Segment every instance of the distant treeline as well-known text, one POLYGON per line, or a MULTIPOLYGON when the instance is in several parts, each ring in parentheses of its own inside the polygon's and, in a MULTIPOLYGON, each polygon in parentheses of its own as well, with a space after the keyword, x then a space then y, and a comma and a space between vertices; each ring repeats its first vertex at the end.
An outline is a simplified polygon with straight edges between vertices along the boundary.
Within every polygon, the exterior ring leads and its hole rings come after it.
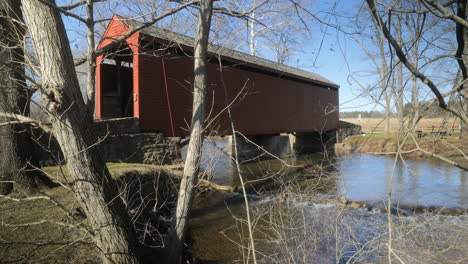
MULTIPOLYGON (((421 102, 419 106, 419 110, 420 114, 424 111, 424 117, 430 118, 441 117, 446 117, 452 115, 448 113, 448 112, 441 108, 439 106, 437 103, 421 102)), ((352 111, 350 112, 340 112, 340 118, 358 118, 360 113, 361 118, 381 118, 386 116, 385 111, 352 111)), ((410 103, 406 103, 403 108, 403 114, 406 118, 413 110, 413 105, 410 103)), ((392 117, 396 117, 396 113, 394 113, 392 117)))

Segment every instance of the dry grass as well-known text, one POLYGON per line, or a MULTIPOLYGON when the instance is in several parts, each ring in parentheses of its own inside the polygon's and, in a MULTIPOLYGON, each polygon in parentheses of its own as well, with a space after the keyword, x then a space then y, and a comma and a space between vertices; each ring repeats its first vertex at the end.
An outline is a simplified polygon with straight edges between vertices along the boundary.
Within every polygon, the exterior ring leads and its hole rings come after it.
MULTIPOLYGON (((24 263, 28 262, 51 263, 99 263, 100 258, 92 244, 90 238, 83 232, 74 226, 77 225, 71 221, 60 208, 55 205, 50 200, 42 199, 18 202, 9 200, 1 199, 0 208, 2 223, 0 227, 0 257, 2 263, 17 262, 24 263)), ((57 188, 45 192, 48 196, 64 205, 66 210, 73 213, 77 213, 76 208, 76 203, 72 194, 64 188, 57 188)), ((23 194, 16 193, 11 195, 12 198, 23 199, 27 197, 23 194)), ((83 220, 80 216, 76 215, 77 219, 83 220)))
MULTIPOLYGON (((437 118, 423 118, 419 123, 419 129, 423 131, 430 131, 434 126, 434 130, 437 131, 441 128, 441 130, 449 131, 453 130, 458 132, 460 123, 456 120, 452 118, 451 119, 437 118)), ((342 121, 349 122, 361 126, 364 132, 384 132, 384 118, 362 118, 361 121, 357 118, 343 118, 342 121)), ((391 131, 394 132, 398 131, 399 125, 397 118, 391 118, 390 123, 391 131)))
MULTIPOLYGON (((1 219, 0 232, 0 263, 101 263, 99 251, 92 242, 91 237, 84 229, 80 227, 80 223, 87 224, 86 218, 79 207, 73 192, 62 186, 50 189, 43 189, 39 195, 27 196, 22 193, 14 193, 6 197, 0 197, 0 215, 1 219)), ((141 241, 151 247, 162 242, 157 229, 168 224, 162 220, 161 214, 166 214, 170 205, 171 195, 176 193, 173 189, 175 185, 168 181, 163 181, 171 178, 169 174, 178 174, 177 166, 157 166, 138 164, 110 163, 108 167, 112 175, 116 179, 135 226, 139 230, 141 241), (158 196, 154 195, 156 185, 158 189, 158 196), (152 213, 151 217, 146 217, 148 212, 152 213)), ((72 182, 65 167, 54 166, 43 169, 46 173, 58 180, 72 182)))
MULTIPOLYGON (((324 205, 308 201, 292 199, 282 203, 274 202, 257 208, 254 213, 257 217, 257 232, 262 233, 262 237, 258 239, 257 243, 267 245, 260 248, 259 255, 263 256, 259 263, 388 263, 387 250, 388 237, 387 219, 386 214, 377 211, 369 212, 365 209, 360 209, 331 205, 324 205)), ((439 264, 464 263, 468 260, 468 225, 467 216, 443 216, 430 214, 405 217, 392 216, 392 241, 394 254, 391 259, 393 263, 435 263, 439 264)))

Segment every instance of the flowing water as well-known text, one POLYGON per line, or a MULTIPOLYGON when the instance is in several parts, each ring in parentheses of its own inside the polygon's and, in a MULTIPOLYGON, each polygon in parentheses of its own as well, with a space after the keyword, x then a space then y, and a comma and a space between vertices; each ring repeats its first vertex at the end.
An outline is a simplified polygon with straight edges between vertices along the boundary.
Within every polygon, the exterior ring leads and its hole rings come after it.
MULTIPOLYGON (((394 204, 409 206, 431 206, 468 209, 468 173, 436 161, 416 160, 395 161, 393 157, 364 154, 350 154, 326 159, 328 163, 331 159, 335 169, 332 174, 337 177, 335 183, 327 193, 346 196, 350 201, 366 201, 372 203, 385 202, 388 192, 392 190, 392 200, 394 204)), ((200 195, 195 201, 191 222, 191 233, 194 240, 192 248, 193 254, 202 259, 215 260, 220 263, 231 263, 235 260, 246 258, 246 251, 242 251, 237 244, 242 244, 247 236, 246 230, 240 224, 239 219, 245 219, 245 209, 242 195, 235 193, 212 192, 207 195, 200 195)), ((213 175, 213 181, 219 184, 239 186, 239 177, 233 163, 227 154, 227 140, 205 141, 202 168, 213 175)), ((287 159, 283 161, 273 160, 246 163, 241 166, 242 177, 246 180, 255 183, 257 179, 270 178, 297 172, 284 164, 293 165, 324 162, 324 157, 319 155, 310 155, 287 159)), ((367 226, 365 231, 357 231, 367 244, 375 238, 367 238, 381 231, 386 215, 356 210, 352 213, 346 213, 346 231, 356 215, 359 215, 356 227, 367 226)), ((332 206, 308 203, 301 204, 302 216, 307 223, 314 223, 313 230, 324 228, 315 224, 329 221, 323 219, 317 220, 318 215, 336 213, 332 206), (305 214, 303 208, 308 208, 305 214)), ((251 194, 248 199, 253 211, 263 207, 271 207, 278 204, 274 191, 262 196, 251 194)), ((326 260, 327 254, 315 257, 312 259, 323 258, 323 263, 337 263, 337 258, 326 260)), ((289 200, 286 204, 287 212, 292 214, 290 206, 294 207, 297 201, 289 200)), ((256 235, 256 239, 263 241, 268 234, 256 235)), ((265 248, 269 247, 267 242, 261 242, 258 247, 265 248)), ((338 261, 345 263, 344 257, 338 261)), ((466 218, 463 224, 466 229, 466 218)), ((327 252, 328 248, 320 251, 327 252)), ((270 263, 265 259, 263 263, 270 263)))

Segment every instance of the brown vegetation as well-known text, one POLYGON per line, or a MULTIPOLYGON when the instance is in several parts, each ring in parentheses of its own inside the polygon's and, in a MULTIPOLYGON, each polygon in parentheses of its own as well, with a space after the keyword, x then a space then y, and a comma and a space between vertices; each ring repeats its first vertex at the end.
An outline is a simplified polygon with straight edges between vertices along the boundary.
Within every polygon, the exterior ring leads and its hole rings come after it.
MULTIPOLYGON (((416 134, 413 140, 409 140, 403 145, 401 150, 404 157, 413 158, 431 158, 435 154, 440 155, 448 159, 464 164, 468 164, 468 160, 464 153, 468 153, 468 147, 464 141, 464 140, 457 137, 451 136, 441 139, 439 135, 428 135, 418 140, 416 134), (418 147, 426 151, 425 152, 417 150, 418 147)), ((337 154, 344 154, 357 152, 377 154, 393 154, 397 152, 398 146, 398 140, 396 136, 392 135, 381 134, 379 135, 357 135, 349 137, 341 143, 337 143, 335 146, 335 150, 337 154)))
MULTIPOLYGON (((101 263, 99 250, 93 242, 92 232, 87 228, 89 221, 71 190, 65 186, 41 190, 40 196, 29 197, 17 192, 0 198, 0 209, 2 220, 0 227, 0 254, 3 262, 81 263, 101 263)), ((165 236, 170 225, 170 217, 175 203, 178 178, 180 172, 176 166, 167 166, 161 167, 138 164, 108 164, 113 177, 116 181, 133 225, 137 231, 139 242, 146 246, 154 248, 162 247, 165 236)), ((43 169, 51 178, 66 179, 71 182, 71 177, 65 167, 51 167, 43 169)), ((150 259, 158 256, 146 256, 150 259)))
MULTIPOLYGON (((430 132, 433 128, 435 132, 441 130, 448 131, 454 134, 458 134, 460 130, 460 123, 458 120, 451 118, 424 118, 419 121, 417 130, 421 130, 425 132, 430 132)), ((384 118, 362 118, 361 121, 357 118, 345 118, 340 120, 358 125, 362 127, 362 131, 368 133, 382 133, 384 130, 384 118)), ((399 121, 395 118, 390 118, 390 127, 392 132, 396 133, 399 129, 399 121)))

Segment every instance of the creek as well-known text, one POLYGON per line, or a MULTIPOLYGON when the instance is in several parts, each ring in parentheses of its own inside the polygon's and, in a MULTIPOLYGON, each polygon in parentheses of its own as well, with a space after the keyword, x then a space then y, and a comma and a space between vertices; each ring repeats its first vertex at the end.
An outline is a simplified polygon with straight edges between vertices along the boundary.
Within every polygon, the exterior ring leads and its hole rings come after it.
MULTIPOLYGON (((273 159, 246 163, 241 166, 242 177, 252 185, 261 179, 269 179, 283 175, 298 173, 293 166, 316 163, 332 163, 333 167, 334 182, 325 192, 327 196, 342 195, 352 201, 364 201, 368 203, 384 203, 387 195, 391 189, 393 204, 405 206, 430 206, 468 209, 468 173, 436 161, 416 160, 395 161, 393 157, 356 153, 329 158, 317 154, 285 159, 281 161, 273 159)), ((307 259, 321 259, 320 263, 345 263, 356 256, 357 249, 349 249, 349 245, 340 240, 347 253, 337 258, 336 250, 328 252, 330 245, 337 245, 337 238, 330 237, 330 232, 340 229, 350 230, 349 226, 356 225, 353 232, 357 237, 352 241, 360 241, 366 245, 371 245, 370 241, 376 240, 374 235, 382 231, 385 226, 386 219, 384 214, 377 210, 358 209, 348 210, 341 214, 333 204, 318 204, 290 198, 279 203, 274 190, 265 192, 259 195, 255 193, 249 194, 250 211, 258 214, 259 223, 265 220, 265 215, 259 212, 265 208, 281 208, 280 212, 276 211, 268 216, 270 220, 284 217, 283 213, 290 214, 290 218, 300 210, 304 222, 295 224, 311 227, 303 241, 312 236, 324 236, 320 243, 322 253, 314 255, 307 249, 307 259), (336 224, 333 230, 329 230, 320 224, 331 220, 324 219, 325 215, 337 220, 336 215, 340 215, 340 223, 345 223, 346 227, 336 224), (318 234, 313 232, 317 230, 328 230, 318 234), (361 231, 362 226, 367 227, 361 231)), ((242 195, 238 193, 211 192, 195 199, 191 221, 192 253, 200 259, 213 260, 217 263, 232 263, 236 260, 245 259, 248 252, 235 244, 245 244, 248 236, 239 219, 245 219, 245 209, 242 195)), ((227 154, 227 141, 221 140, 206 141, 203 147, 202 168, 212 176, 216 184, 239 186, 240 184, 235 165, 227 154)), ((259 232, 254 237, 260 241, 258 247, 267 253, 274 248, 269 242, 277 231, 259 232)), ((466 214, 452 221, 461 221, 461 226, 466 229, 467 225, 466 214)), ((377 256, 365 256, 366 261, 380 261, 377 256)), ((287 257, 280 253, 275 261, 280 263, 287 257)), ((459 228, 457 224, 450 227, 450 233, 459 228)), ((275 262, 264 258, 260 262, 266 263, 275 262)), ((423 219, 416 220, 412 222, 427 221, 423 219)), ((306 258, 302 255, 293 258, 306 258)), ((283 245, 280 251, 288 247, 283 245)), ((397 217, 396 222, 403 221, 397 217)), ((317 192, 317 196, 324 195, 317 192)))

